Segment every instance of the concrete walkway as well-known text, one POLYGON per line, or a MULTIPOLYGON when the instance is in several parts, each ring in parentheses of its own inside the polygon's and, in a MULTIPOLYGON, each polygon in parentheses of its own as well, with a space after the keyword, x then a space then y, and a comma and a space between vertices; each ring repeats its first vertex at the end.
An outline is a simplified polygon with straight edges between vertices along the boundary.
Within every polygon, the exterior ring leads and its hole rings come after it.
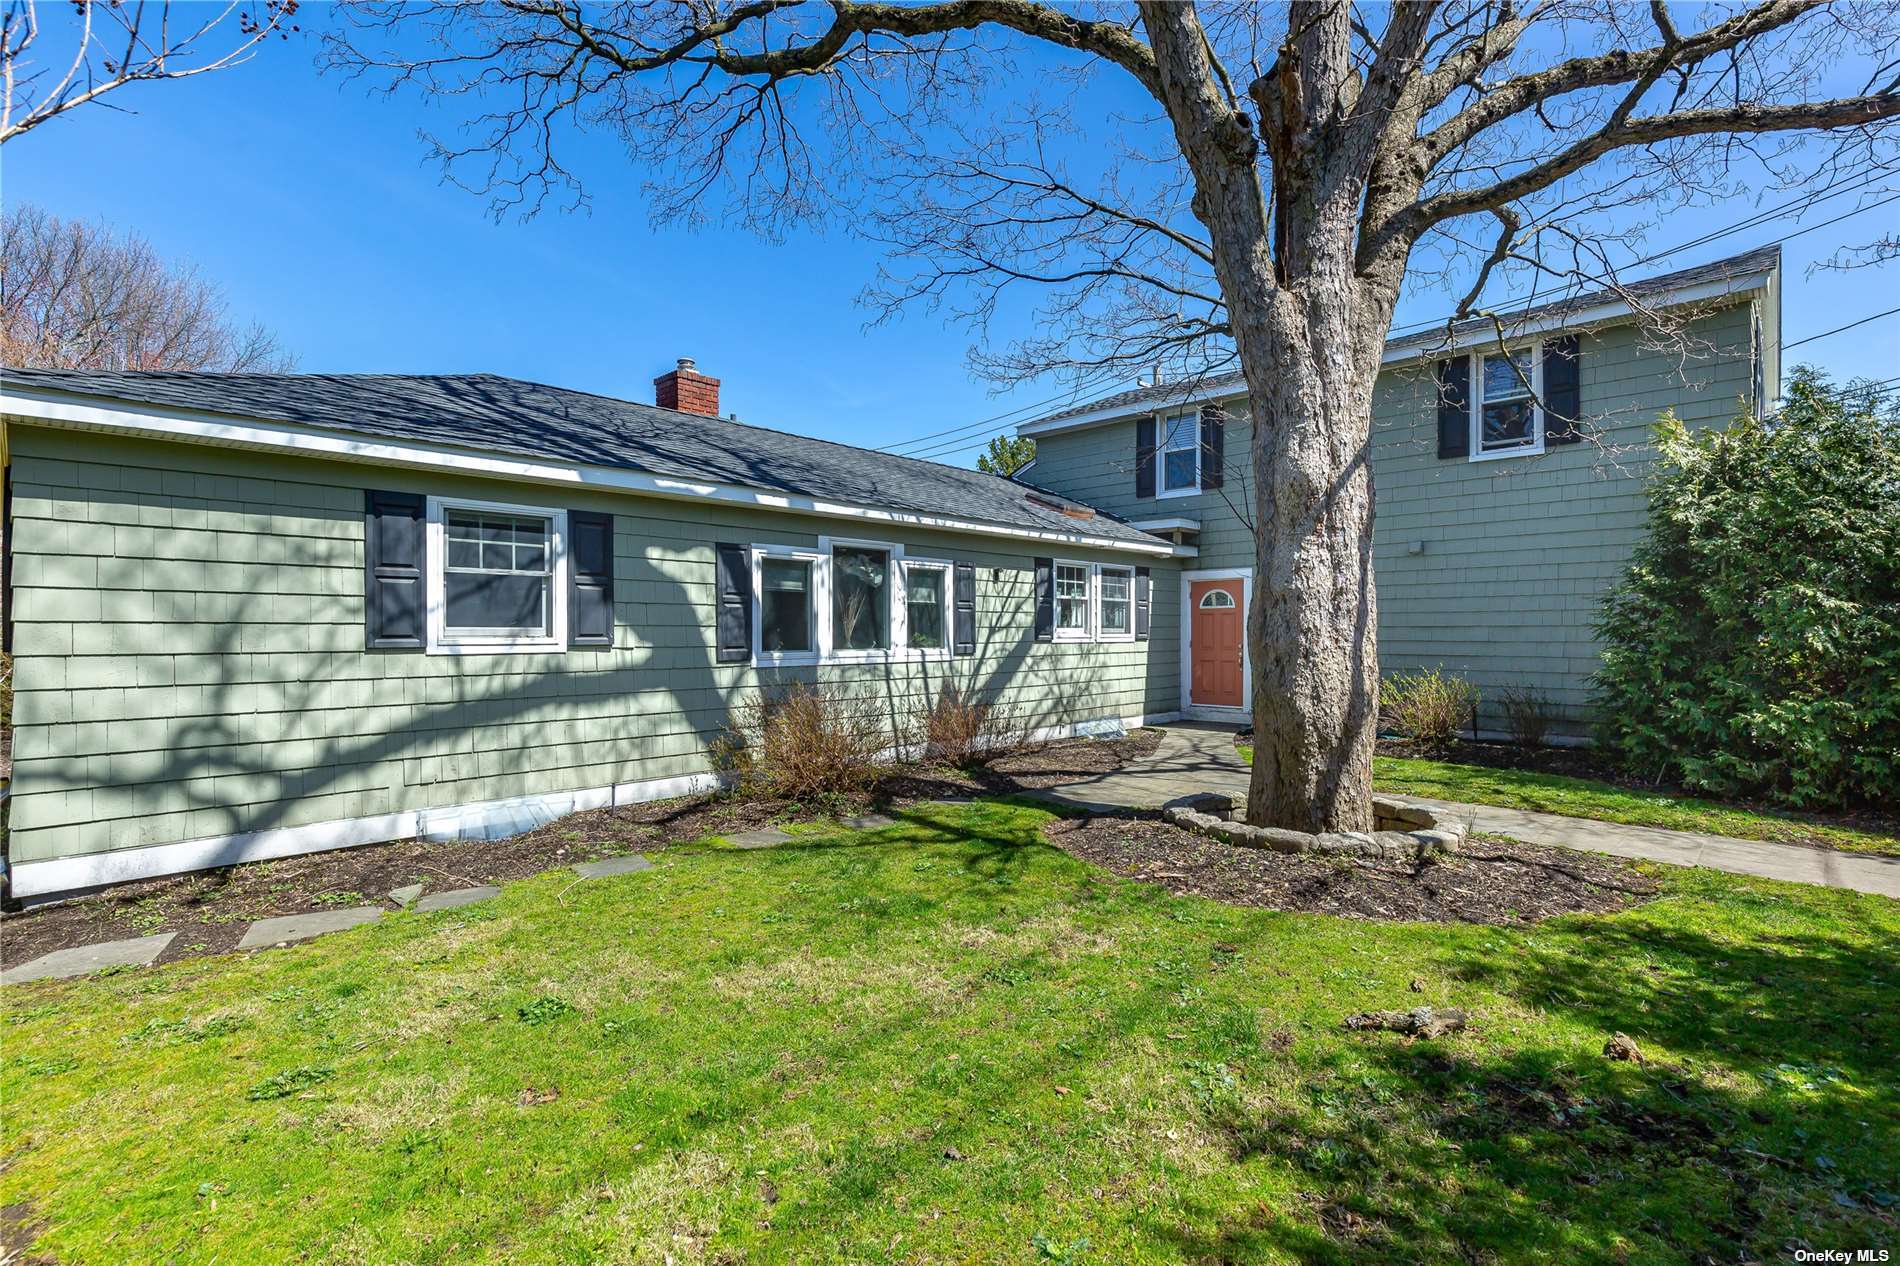
MULTIPOLYGON (((1887 858, 1607 822, 1498 807, 1462 804, 1405 796, 1444 811, 1468 825, 1473 832, 1509 836, 1526 842, 1688 866, 1703 866, 1731 873, 1859 891, 1900 899, 1900 859, 1887 858)), ((1222 792, 1244 801, 1250 772, 1233 747, 1234 727, 1184 722, 1162 727, 1163 740, 1151 759, 1134 769, 1089 777, 1037 796, 1050 802, 1083 808, 1155 807, 1196 792, 1222 792)))

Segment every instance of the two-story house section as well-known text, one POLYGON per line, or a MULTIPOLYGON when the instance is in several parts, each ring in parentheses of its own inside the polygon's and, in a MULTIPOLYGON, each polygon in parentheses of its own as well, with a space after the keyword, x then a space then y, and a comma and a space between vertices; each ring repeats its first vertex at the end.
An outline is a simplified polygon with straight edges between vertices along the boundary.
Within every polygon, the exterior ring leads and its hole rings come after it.
MULTIPOLYGON (((1385 673, 1436 667, 1465 676, 1491 697, 1513 683, 1541 690, 1555 704, 1564 733, 1587 734, 1599 603, 1645 528, 1645 472, 1656 456, 1652 427, 1669 410, 1692 426, 1724 426, 1742 409, 1760 410, 1780 391, 1779 247, 1769 247, 1630 285, 1390 340, 1374 403, 1372 462, 1377 492, 1375 552, 1380 608, 1380 662, 1385 673)), ((1179 592, 1181 708, 1188 716, 1238 720, 1247 716, 1249 679, 1241 632, 1253 574, 1251 435, 1244 386, 1238 374, 1136 388, 1020 425, 1039 445, 1028 482, 1094 506, 1197 552, 1184 562, 1179 592)), ((1497 725, 1496 711, 1480 706, 1480 728, 1497 725)))

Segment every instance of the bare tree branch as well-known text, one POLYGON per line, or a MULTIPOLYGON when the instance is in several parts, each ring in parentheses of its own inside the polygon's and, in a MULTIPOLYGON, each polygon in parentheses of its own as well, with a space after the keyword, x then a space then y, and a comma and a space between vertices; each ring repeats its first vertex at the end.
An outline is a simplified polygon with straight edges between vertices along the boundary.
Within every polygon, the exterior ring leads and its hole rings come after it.
POLYGON ((273 35, 286 39, 300 29, 294 22, 301 0, 265 0, 261 7, 249 0, 175 6, 193 18, 174 35, 171 3, 78 1, 53 7, 69 12, 76 25, 70 58, 56 63, 41 62, 38 55, 48 32, 43 31, 38 0, 6 0, 0 15, 0 145, 61 116, 136 83, 186 79, 244 64, 273 35), (206 48, 228 20, 238 38, 218 52, 206 48))

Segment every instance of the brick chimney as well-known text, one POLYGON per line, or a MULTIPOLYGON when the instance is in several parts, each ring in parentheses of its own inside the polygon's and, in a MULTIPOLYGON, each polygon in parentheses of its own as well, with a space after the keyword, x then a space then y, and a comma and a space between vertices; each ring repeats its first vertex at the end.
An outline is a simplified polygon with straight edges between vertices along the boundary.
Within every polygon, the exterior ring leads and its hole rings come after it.
POLYGON ((718 417, 720 380, 698 373, 693 358, 679 358, 676 369, 654 379, 656 406, 711 417, 718 417))

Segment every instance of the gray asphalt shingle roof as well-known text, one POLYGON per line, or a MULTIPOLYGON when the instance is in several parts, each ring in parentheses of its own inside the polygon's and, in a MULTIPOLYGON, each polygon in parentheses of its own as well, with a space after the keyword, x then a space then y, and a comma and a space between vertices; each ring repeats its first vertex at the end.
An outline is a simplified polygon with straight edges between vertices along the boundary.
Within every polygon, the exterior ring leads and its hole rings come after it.
MULTIPOLYGON (((1694 287, 1705 283, 1749 276, 1776 268, 1780 259, 1780 245, 1774 244, 1715 261, 1621 285, 1617 290, 1601 289, 1499 314, 1507 333, 1513 325, 1579 313, 1613 300, 1628 299, 1641 303, 1666 292, 1694 287)), ((1217 397, 1244 390, 1244 380, 1240 372, 1224 372, 1195 379, 1180 379, 1155 386, 1131 388, 1041 416, 1020 425, 1026 427, 1124 407, 1136 413, 1145 405, 1195 398, 1217 397)), ((1423 352, 1446 344, 1449 333, 1442 324, 1416 334, 1387 341, 1386 353, 1414 349, 1423 352)), ((1449 332, 1450 339, 1494 328, 1490 317, 1478 317, 1456 323, 1449 332)))
POLYGON ((3 369, 0 385, 35 388, 305 426, 337 432, 637 471, 661 477, 706 480, 895 511, 954 517, 1021 529, 1049 531, 1154 545, 1156 539, 1104 513, 1082 520, 1028 500, 1029 486, 993 475, 704 416, 493 375, 231 374, 188 372, 110 372, 3 369))

